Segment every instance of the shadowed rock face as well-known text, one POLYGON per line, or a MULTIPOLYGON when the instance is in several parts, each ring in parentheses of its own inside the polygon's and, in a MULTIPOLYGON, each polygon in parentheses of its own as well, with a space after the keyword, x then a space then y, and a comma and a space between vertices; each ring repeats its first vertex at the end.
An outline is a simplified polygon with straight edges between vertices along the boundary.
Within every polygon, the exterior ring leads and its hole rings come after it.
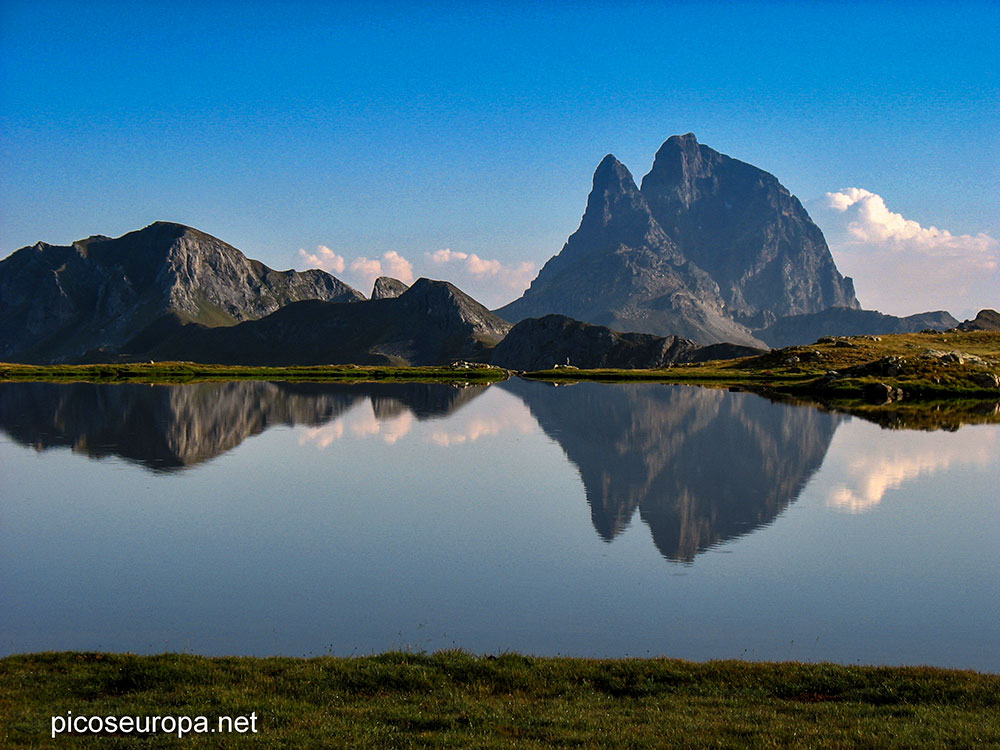
POLYGON ((153 471, 173 471, 204 462, 232 449, 250 437, 278 425, 320 426, 335 421, 360 400, 370 399, 377 418, 387 419, 410 411, 419 421, 452 413, 483 392, 487 386, 454 387, 440 384, 400 383, 354 385, 340 384, 295 384, 243 381, 166 386, 85 384, 0 383, 0 428, 20 443, 41 450, 65 446, 95 458, 114 455, 142 464, 153 471))
POLYGON ((748 328, 762 328, 782 316, 817 312, 832 306, 859 307, 851 281, 838 272, 822 234, 796 198, 769 173, 700 145, 692 134, 670 137, 658 151, 653 167, 638 189, 627 169, 610 154, 598 167, 584 217, 560 253, 547 263, 522 297, 496 312, 511 321, 557 313, 618 330, 682 336, 704 344, 723 342, 762 346, 748 328))
POLYGON ((967 320, 955 326, 964 331, 975 331, 979 330, 992 331, 996 331, 1000 330, 1000 313, 991 309, 984 309, 979 311, 975 319, 971 320, 967 320))
POLYGON ((0 263, 0 360, 55 362, 77 359, 98 348, 111 354, 150 325, 165 319, 208 326, 228 326, 267 315, 291 302, 310 299, 346 302, 363 300, 363 295, 327 273, 318 270, 278 272, 244 256, 239 250, 203 232, 178 224, 159 222, 116 239, 96 235, 67 247, 41 243, 19 250, 0 263))
POLYGON ((704 343, 727 341, 754 346, 761 346, 748 330, 728 317, 718 286, 706 272, 686 258, 654 218, 627 168, 609 154, 596 169, 592 190, 579 228, 568 240, 561 252, 546 263, 523 297, 496 311, 501 317, 514 321, 555 313, 616 330, 680 336, 704 343))
POLYGON ((675 363, 696 362, 750 356, 763 353, 767 350, 726 343, 720 343, 700 347, 693 341, 674 336, 660 337, 649 334, 620 332, 553 314, 539 318, 528 318, 515 325, 493 351, 491 363, 511 369, 527 371, 549 369, 558 365, 570 365, 581 368, 653 369, 667 367, 675 363))
POLYGON ((792 502, 822 462, 841 417, 814 409, 772 403, 753 395, 700 388, 654 384, 602 385, 588 382, 561 388, 515 379, 499 385, 522 398, 545 432, 562 447, 570 461, 578 467, 586 492, 594 528, 608 542, 628 526, 636 511, 649 527, 658 550, 669 560, 691 562, 699 552, 770 523, 792 502))
POLYGON ((643 178, 641 190, 655 219, 687 259, 704 269, 717 283, 731 315, 754 328, 764 326, 778 317, 818 312, 832 306, 859 308, 851 280, 840 275, 820 229, 814 224, 801 204, 774 176, 754 166, 729 157, 697 142, 693 133, 669 138, 658 151, 651 171, 643 178))
POLYGON ((165 332, 151 342, 134 343, 134 358, 265 365, 320 364, 443 365, 458 359, 473 360, 488 359, 490 350, 510 330, 510 325, 448 282, 419 279, 399 297, 344 304, 315 301, 291 304, 262 319, 224 329, 184 326, 165 332))
POLYGON ((694 342, 674 336, 664 338, 646 334, 616 332, 604 327, 587 324, 559 315, 549 315, 539 319, 531 318, 523 320, 514 327, 493 351, 492 363, 503 367, 525 371, 547 369, 564 364, 584 368, 660 368, 682 360, 693 353, 697 346, 694 342))

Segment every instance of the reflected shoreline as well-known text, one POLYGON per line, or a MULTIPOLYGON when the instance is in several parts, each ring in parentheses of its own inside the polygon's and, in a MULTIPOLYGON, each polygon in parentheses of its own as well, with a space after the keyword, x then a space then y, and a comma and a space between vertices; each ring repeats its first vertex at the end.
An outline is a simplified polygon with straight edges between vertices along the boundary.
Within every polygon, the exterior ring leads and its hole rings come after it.
POLYGON ((95 459, 115 455, 155 472, 174 472, 202 464, 237 447, 245 440, 277 425, 321 427, 337 420, 361 401, 369 400, 377 420, 391 420, 406 412, 419 421, 448 415, 481 394, 489 385, 454 386, 445 384, 395 383, 357 385, 255 381, 224 381, 179 385, 10 383, 0 384, 0 427, 19 443, 40 451, 64 446, 95 459))
MULTIPOLYGON (((600 538, 610 543, 629 526, 636 515, 650 530, 657 549, 667 560, 690 564, 700 553, 771 524, 797 496, 822 463, 836 428, 848 416, 772 401, 747 393, 651 383, 614 384, 585 383, 559 388, 540 382, 514 379, 497 384, 464 386, 426 383, 340 384, 234 381, 170 386, 26 383, 0 384, 0 427, 19 443, 40 451, 63 446, 94 459, 116 455, 156 473, 169 474, 203 464, 276 425, 306 427, 298 443, 325 448, 344 437, 347 414, 355 415, 346 430, 354 436, 378 435, 389 445, 406 436, 416 422, 442 420, 430 440, 444 448, 509 428, 503 420, 480 420, 469 435, 449 433, 447 419, 493 386, 517 397, 528 411, 524 417, 557 443, 580 476, 593 527, 600 538), (355 407, 367 402, 371 411, 357 412, 355 407)), ((489 452, 476 460, 490 461, 489 452)))

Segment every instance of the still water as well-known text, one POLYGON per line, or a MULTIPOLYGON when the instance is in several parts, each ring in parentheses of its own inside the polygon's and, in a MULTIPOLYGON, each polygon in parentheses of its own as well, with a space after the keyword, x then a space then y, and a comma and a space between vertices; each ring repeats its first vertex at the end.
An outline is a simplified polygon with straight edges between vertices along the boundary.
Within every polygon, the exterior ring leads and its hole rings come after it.
POLYGON ((657 384, 551 386, 517 379, 491 386, 222 383, 179 386, 0 384, 0 654, 63 649, 220 654, 348 655, 400 649, 608 656, 664 655, 698 660, 732 658, 938 665, 1000 671, 1000 425, 966 426, 952 433, 894 430, 814 408, 770 402, 752 394, 657 384))

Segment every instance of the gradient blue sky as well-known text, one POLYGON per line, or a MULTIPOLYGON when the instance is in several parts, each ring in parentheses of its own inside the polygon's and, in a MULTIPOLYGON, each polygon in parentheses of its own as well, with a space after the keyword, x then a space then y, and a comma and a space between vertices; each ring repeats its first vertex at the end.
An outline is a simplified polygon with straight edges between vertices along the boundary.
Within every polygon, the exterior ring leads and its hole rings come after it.
POLYGON ((1000 235, 1000 5, 994 2, 752 3, 383 3, 229 2, 125 3, 4 0, 0 5, 0 257, 39 240, 62 244, 96 233, 117 236, 160 219, 182 222, 211 233, 276 268, 305 267, 321 245, 344 261, 343 277, 368 293, 358 259, 409 260, 416 274, 450 279, 493 306, 513 299, 530 263, 537 270, 579 225, 594 168, 606 153, 615 153, 640 180, 666 137, 693 130, 702 143, 772 172, 811 209, 844 272, 855 276, 862 304, 898 314, 945 306, 956 314, 1000 303, 997 239, 1000 235), (826 194, 849 188, 867 191, 887 206, 887 220, 874 199, 831 210, 826 194), (429 254, 450 248, 449 263, 434 263, 429 254))

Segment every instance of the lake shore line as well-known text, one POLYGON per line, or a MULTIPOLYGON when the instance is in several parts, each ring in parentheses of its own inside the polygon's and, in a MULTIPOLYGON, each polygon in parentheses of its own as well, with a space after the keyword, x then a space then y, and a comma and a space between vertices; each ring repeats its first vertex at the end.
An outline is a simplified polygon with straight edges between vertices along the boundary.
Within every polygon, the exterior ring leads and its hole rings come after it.
POLYGON ((978 331, 819 338, 815 344, 777 349, 753 357, 680 364, 658 369, 584 369, 566 365, 526 373, 481 363, 461 362, 432 367, 341 365, 318 365, 275 367, 168 362, 47 365, 0 363, 0 382, 74 382, 163 384, 246 379, 311 382, 409 382, 490 383, 517 376, 560 384, 585 381, 606 382, 653 382, 748 390, 771 398, 797 398, 861 415, 891 404, 896 411, 911 412, 957 408, 968 415, 963 421, 994 421, 997 410, 983 408, 1000 400, 1000 332, 978 331))
POLYGON ((478 656, 459 651, 433 653, 392 652, 361 657, 268 658, 63 652, 7 656, 0 661, 0 743, 6 748, 40 747, 51 741, 67 747, 166 747, 178 738, 165 735, 51 735, 56 716, 205 716, 214 728, 218 717, 256 716, 257 733, 191 733, 183 738, 184 747, 236 747, 249 743, 273 748, 348 747, 773 747, 974 746, 1000 743, 1000 675, 925 667, 846 666, 826 663, 692 662, 669 659, 587 659, 506 654, 478 656))
POLYGON ((488 383, 506 379, 511 374, 503 368, 467 363, 436 367, 341 365, 312 365, 283 367, 207 364, 188 362, 151 362, 67 365, 36 365, 13 363, 0 363, 0 382, 63 382, 173 384, 219 381, 254 380, 303 382, 401 382, 488 383))

